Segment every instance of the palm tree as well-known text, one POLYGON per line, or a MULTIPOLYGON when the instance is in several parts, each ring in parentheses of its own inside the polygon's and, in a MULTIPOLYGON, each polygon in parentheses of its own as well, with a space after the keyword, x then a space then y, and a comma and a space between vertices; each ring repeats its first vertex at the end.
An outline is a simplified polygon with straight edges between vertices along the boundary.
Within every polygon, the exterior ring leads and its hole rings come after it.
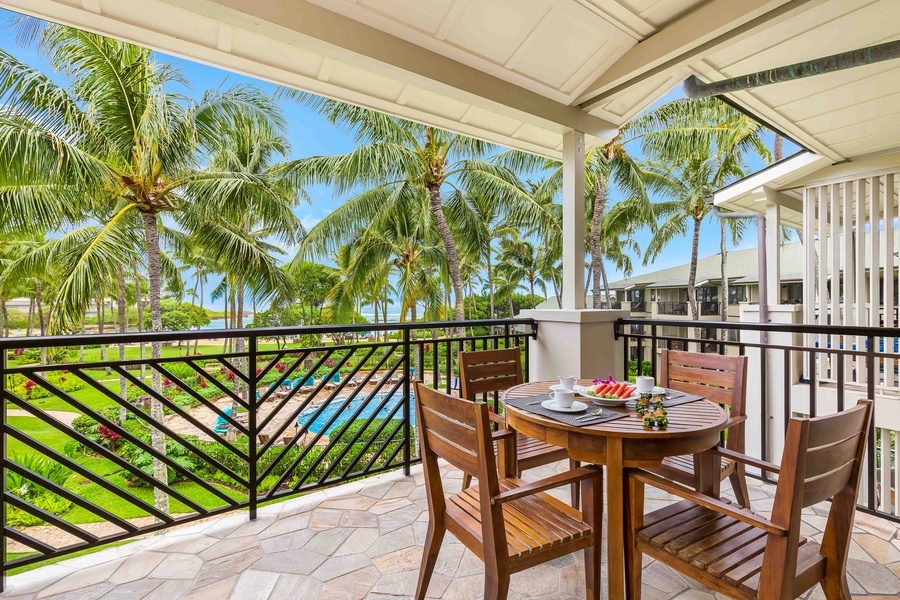
MULTIPOLYGON (((200 101, 189 101, 167 91, 172 83, 186 83, 179 71, 156 61, 149 50, 60 25, 27 20, 22 31, 26 42, 37 43, 57 72, 64 73, 71 86, 67 89, 0 49, 0 103, 3 107, 0 122, 0 151, 15 181, 4 182, 0 221, 4 226, 58 230, 66 223, 77 223, 93 212, 111 215, 66 280, 60 283, 54 316, 59 331, 80 320, 81 299, 95 297, 103 260, 113 256, 118 264, 128 264, 142 236, 140 251, 146 257, 152 330, 161 331, 160 299, 165 257, 160 250, 163 242, 177 243, 178 235, 161 227, 160 216, 168 213, 182 231, 202 231, 205 239, 233 263, 241 263, 254 254, 241 232, 227 225, 250 208, 241 202, 246 189, 256 190, 252 197, 279 197, 267 180, 247 173, 196 168, 198 150, 215 147, 225 126, 238 115, 277 127, 281 126, 273 101, 250 86, 237 87, 225 92, 207 92, 200 101)), ((159 452, 165 452, 165 435, 153 427, 152 444, 159 452)), ((154 501, 159 510, 168 511, 168 496, 157 487, 154 501)), ((155 460, 154 476, 165 484, 168 475, 164 462, 155 460)), ((150 418, 162 422, 162 404, 152 401, 150 418)), ((151 343, 152 358, 161 359, 161 343, 151 343)), ((153 388, 161 392, 161 374, 153 370, 153 388)), ((256 273, 261 288, 270 275, 256 273)))
POLYGON ((730 181, 743 176, 745 171, 744 157, 752 153, 769 163, 771 156, 763 141, 764 128, 751 118, 715 98, 697 100, 680 100, 669 103, 644 116, 638 125, 632 128, 640 134, 643 150, 672 174, 673 200, 663 204, 663 211, 670 215, 652 238, 646 251, 645 264, 658 256, 668 242, 691 231, 692 249, 688 283, 688 296, 693 320, 700 318, 695 286, 701 224, 709 209, 705 200, 712 192, 730 181))
POLYGON ((464 319, 463 288, 458 249, 445 210, 444 185, 474 189, 501 199, 526 199, 512 170, 483 159, 494 151, 494 146, 485 142, 348 104, 307 94, 286 92, 314 108, 331 123, 340 125, 349 131, 360 146, 350 153, 325 157, 319 156, 297 161, 285 171, 300 184, 319 182, 334 184, 336 194, 363 189, 339 208, 340 218, 330 219, 328 228, 320 228, 321 233, 334 239, 335 249, 350 242, 359 229, 391 209, 398 195, 420 191, 430 210, 429 226, 437 232, 442 244, 454 293, 456 320, 464 319))
POLYGON ((539 259, 534 245, 526 240, 514 238, 501 239, 499 257, 500 263, 497 268, 498 272, 502 273, 508 281, 514 281, 518 282, 525 281, 530 295, 532 308, 537 305, 536 300, 535 287, 540 288, 546 296, 546 286, 540 275, 539 259))

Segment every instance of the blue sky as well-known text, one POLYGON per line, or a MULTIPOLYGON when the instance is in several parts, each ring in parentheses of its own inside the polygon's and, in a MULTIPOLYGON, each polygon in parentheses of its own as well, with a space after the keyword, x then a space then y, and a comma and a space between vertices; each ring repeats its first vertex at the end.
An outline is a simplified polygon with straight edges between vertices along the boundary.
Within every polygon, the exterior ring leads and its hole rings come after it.
MULTIPOLYGON (((284 102, 283 107, 288 123, 288 135, 291 145, 290 158, 297 158, 306 156, 342 153, 353 149, 354 143, 344 132, 328 123, 313 111, 294 102, 284 102)), ((206 89, 227 88, 239 83, 253 83, 270 92, 274 89, 270 84, 212 67, 159 53, 158 60, 178 66, 190 84, 188 89, 174 90, 189 96, 200 96, 206 89)), ((312 202, 297 209, 296 214, 308 229, 329 213, 344 198, 335 198, 328 186, 314 186, 307 189, 312 202)), ((688 238, 674 241, 669 249, 652 264, 644 267, 639 257, 634 257, 634 274, 665 268, 686 262, 689 258, 690 247, 688 238)), ((50 74, 51 70, 44 57, 34 49, 16 44, 13 31, 4 26, 0 31, 0 46, 21 60, 50 74)), ((718 253, 718 224, 705 222, 701 231, 700 257, 718 253)), ((659 100, 654 107, 682 97, 681 88, 676 88, 659 100)), ((739 248, 754 247, 756 236, 749 230, 739 248)), ((650 237, 649 232, 645 231, 636 235, 637 243, 644 248, 650 237)), ((14 14, 0 9, 0 22, 7 23, 14 14)), ((785 157, 796 151, 797 147, 786 141, 784 147, 785 157)), ((751 161, 750 168, 755 171, 765 166, 760 160, 751 161)), ((284 260, 291 259, 294 249, 287 249, 284 260)), ((773 133, 767 136, 767 146, 772 147, 773 133)), ((629 148, 633 154, 640 155, 640 148, 629 148)), ((220 303, 211 303, 207 297, 206 306, 215 306, 220 303)), ((610 273, 613 279, 619 278, 620 273, 610 273)))

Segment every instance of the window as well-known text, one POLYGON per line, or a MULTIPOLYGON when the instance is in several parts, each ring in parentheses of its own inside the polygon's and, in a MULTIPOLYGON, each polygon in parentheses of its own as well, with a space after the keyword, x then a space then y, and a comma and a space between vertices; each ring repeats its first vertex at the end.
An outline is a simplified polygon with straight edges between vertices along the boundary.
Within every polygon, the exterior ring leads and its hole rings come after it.
POLYGON ((718 302, 718 287, 701 287, 696 289, 697 297, 700 302, 718 302))
POLYGON ((748 301, 747 298, 747 290, 746 286, 742 285, 735 285, 729 287, 729 304, 733 305, 748 301))
POLYGON ((802 283, 789 283, 784 286, 784 304, 802 304, 803 300, 803 294, 802 283))

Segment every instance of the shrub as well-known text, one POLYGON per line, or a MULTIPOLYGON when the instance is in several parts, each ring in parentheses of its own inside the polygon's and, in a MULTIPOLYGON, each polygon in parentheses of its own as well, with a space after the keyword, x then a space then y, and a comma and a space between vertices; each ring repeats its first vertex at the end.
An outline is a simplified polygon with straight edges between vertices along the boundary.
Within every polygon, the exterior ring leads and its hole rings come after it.
POLYGON ((92 418, 86 415, 82 415, 73 419, 72 426, 76 431, 85 435, 91 435, 96 433, 98 422, 92 418))
MULTIPOLYGON (((70 392, 79 390, 84 388, 86 384, 79 378, 64 371, 51 371, 46 376, 46 380, 53 385, 65 392, 70 392)), ((20 397, 33 400, 50 397, 53 395, 50 391, 33 381, 22 378, 18 384, 14 384, 13 393, 20 397)))

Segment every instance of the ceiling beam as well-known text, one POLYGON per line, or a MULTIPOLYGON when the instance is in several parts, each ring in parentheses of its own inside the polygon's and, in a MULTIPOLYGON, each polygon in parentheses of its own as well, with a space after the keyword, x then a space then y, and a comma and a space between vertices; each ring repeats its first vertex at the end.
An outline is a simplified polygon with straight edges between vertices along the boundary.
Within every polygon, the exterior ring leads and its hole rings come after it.
POLYGON ((775 19, 783 19, 795 13, 801 12, 825 0, 713 0, 678 20, 630 49, 585 90, 577 101, 583 109, 591 110, 607 99, 650 77, 682 67, 692 60, 717 48, 739 40, 762 28, 775 19))
POLYGON ((616 134, 617 128, 613 123, 586 113, 577 107, 565 105, 360 22, 303 0, 253 0, 162 0, 169 4, 209 16, 234 26, 261 32, 276 39, 299 45, 329 57, 443 94, 490 110, 511 109, 527 122, 540 127, 555 124, 557 130, 577 130, 606 141, 616 134))

